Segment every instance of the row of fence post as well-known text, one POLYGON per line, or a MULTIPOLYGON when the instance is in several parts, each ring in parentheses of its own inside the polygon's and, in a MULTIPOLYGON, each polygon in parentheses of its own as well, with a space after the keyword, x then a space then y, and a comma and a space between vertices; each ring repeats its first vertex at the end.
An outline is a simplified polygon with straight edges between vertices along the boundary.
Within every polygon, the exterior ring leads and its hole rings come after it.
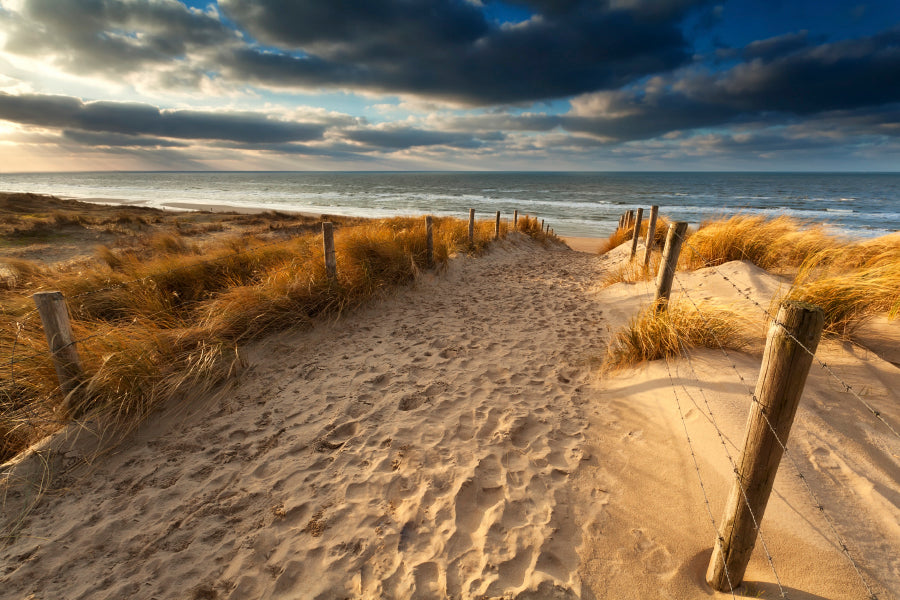
MULTIPOLYGON (((802 302, 784 300, 768 332, 763 359, 745 431, 743 449, 721 523, 722 527, 716 540, 705 579, 715 590, 728 592, 741 583, 758 535, 759 528, 798 406, 806 379, 823 329, 824 317, 821 308, 802 302)), ((667 311, 676 267, 688 227, 687 222, 674 222, 669 225, 657 275, 654 302, 656 312, 667 311)), ((629 210, 619 218, 620 228, 633 230, 630 258, 634 259, 641 225, 643 208, 636 211, 629 210)), ((658 206, 652 206, 646 239, 645 266, 649 265, 658 211, 658 206)))

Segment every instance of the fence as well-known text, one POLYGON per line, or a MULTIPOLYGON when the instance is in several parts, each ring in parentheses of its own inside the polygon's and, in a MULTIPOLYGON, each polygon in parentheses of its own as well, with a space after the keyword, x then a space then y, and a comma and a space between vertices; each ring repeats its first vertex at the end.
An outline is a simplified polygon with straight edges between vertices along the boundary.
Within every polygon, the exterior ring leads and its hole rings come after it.
MULTIPOLYGON (((692 363, 686 345, 680 340, 681 350, 699 390, 710 421, 714 428, 735 476, 722 518, 718 524, 714 516, 685 419, 680 396, 667 357, 666 368, 673 389, 676 406, 715 538, 706 578, 710 586, 719 591, 734 593, 742 580, 757 538, 776 581, 781 597, 787 598, 762 528, 764 513, 782 456, 789 459, 814 508, 825 520, 829 534, 851 566, 868 598, 873 599, 877 597, 845 540, 838 531, 834 521, 787 448, 789 434, 810 367, 815 361, 896 437, 900 436, 894 427, 851 386, 815 354, 823 327, 823 313, 818 307, 795 301, 784 301, 775 316, 690 245, 686 222, 670 223, 657 278, 654 302, 657 311, 666 311, 681 248, 685 247, 734 288, 740 295, 754 304, 771 322, 756 388, 747 387, 751 408, 746 427, 741 456, 736 458, 731 453, 692 363)), ((630 259, 634 258, 640 231, 642 210, 625 212, 619 219, 621 229, 633 228, 630 259)), ((716 344, 743 386, 748 384, 722 341, 716 337, 716 344)), ((648 228, 644 264, 648 265, 658 207, 653 206, 648 228)), ((707 325, 710 320, 680 281, 681 291, 707 325)), ((684 383, 681 391, 693 400, 684 383)), ((715 337, 715 328, 707 327, 715 337)))

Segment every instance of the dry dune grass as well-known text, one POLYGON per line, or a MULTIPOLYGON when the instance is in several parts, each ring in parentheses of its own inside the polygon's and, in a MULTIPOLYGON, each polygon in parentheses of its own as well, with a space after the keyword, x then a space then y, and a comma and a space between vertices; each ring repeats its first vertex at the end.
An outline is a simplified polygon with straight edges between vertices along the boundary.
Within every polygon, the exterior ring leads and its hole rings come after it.
POLYGON ((851 247, 836 248, 820 251, 808 257, 801 266, 788 297, 816 304, 824 310, 826 332, 851 339, 853 332, 867 317, 884 312, 892 319, 900 318, 900 235, 871 241, 855 244, 851 247))
POLYGON ((654 305, 647 307, 631 320, 628 325, 616 334, 610 344, 604 362, 604 369, 612 370, 663 358, 681 355, 685 349, 692 347, 718 348, 720 343, 727 348, 740 349, 748 344, 742 332, 741 318, 738 314, 723 307, 710 304, 702 304, 696 307, 685 302, 677 302, 669 305, 666 309, 660 310, 654 305))
MULTIPOLYGON (((395 218, 336 228, 335 239, 338 268, 337 281, 328 281, 320 235, 310 234, 271 242, 247 237, 222 241, 201 248, 172 233, 148 235, 144 246, 120 252, 101 247, 92 266, 76 272, 58 272, 54 268, 23 261, 10 263, 19 278, 16 289, 3 292, 0 313, 0 355, 8 362, 0 377, 0 460, 5 460, 72 417, 89 411, 109 428, 109 433, 125 432, 162 401, 183 390, 212 386, 228 377, 240 360, 235 344, 273 331, 307 322, 320 315, 336 313, 359 304, 389 288, 412 281, 426 266, 425 219, 395 218), (59 391, 44 335, 29 295, 41 289, 58 289, 66 295, 75 333, 87 377, 65 403, 59 391)), ((434 261, 439 268, 456 251, 478 253, 494 238, 494 221, 478 222, 475 244, 469 245, 466 221, 438 217, 434 221, 434 261)), ((541 240, 547 240, 536 221, 520 221, 520 231, 541 240)), ((502 223, 501 237, 508 232, 502 223)))
POLYGON ((705 224, 689 236, 679 264, 684 268, 715 266, 733 260, 745 260, 769 271, 794 275, 794 283, 786 297, 813 303, 825 311, 825 329, 827 333, 847 337, 866 317, 885 312, 892 318, 900 317, 900 237, 895 235, 861 242, 847 240, 827 233, 823 225, 810 225, 789 217, 768 218, 738 215, 729 219, 705 224))
POLYGON ((798 267, 813 254, 842 246, 847 242, 827 233, 823 225, 810 225, 791 217, 783 216, 771 219, 760 216, 737 215, 728 219, 703 223, 697 231, 690 234, 686 247, 682 250, 681 263, 688 268, 714 266, 735 260, 746 260, 764 269, 777 272, 798 267))
MULTIPOLYGON (((769 218, 739 215, 728 219, 703 224, 697 231, 689 233, 679 261, 679 268, 690 269, 719 265, 736 260, 748 261, 766 270, 794 276, 793 284, 785 296, 820 306, 825 314, 825 333, 851 339, 858 326, 871 316, 885 314, 892 319, 900 318, 900 236, 896 235, 865 241, 850 241, 827 233, 822 225, 810 225, 788 217, 769 218)), ((680 336, 691 344, 707 345, 702 338, 704 328, 714 331, 721 340, 731 340, 732 336, 725 334, 727 322, 711 317, 707 323, 682 306, 659 315, 647 310, 617 336, 610 348, 607 364, 615 367, 675 354, 680 336)), ((652 269, 644 269, 637 261, 623 262, 611 270, 601 285, 652 279, 658 269, 659 260, 656 256, 652 269)), ((618 232, 609 239, 611 244, 626 242, 628 238, 618 232)), ((783 298, 775 298, 773 307, 783 298)), ((716 309, 712 314, 725 314, 716 309)))

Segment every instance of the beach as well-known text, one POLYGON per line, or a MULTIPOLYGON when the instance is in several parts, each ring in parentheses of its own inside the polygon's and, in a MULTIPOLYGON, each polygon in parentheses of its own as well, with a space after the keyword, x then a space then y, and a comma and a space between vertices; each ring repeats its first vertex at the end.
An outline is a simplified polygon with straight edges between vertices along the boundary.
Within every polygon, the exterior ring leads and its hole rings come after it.
MULTIPOLYGON (((513 231, 478 255, 455 255, 442 270, 420 272, 412 284, 379 296, 356 309, 242 345, 240 373, 207 393, 182 392, 118 444, 98 454, 90 420, 69 426, 5 466, 4 520, 19 520, 15 533, 0 549, 0 580, 3 598, 727 598, 706 585, 705 575, 740 451, 768 324, 762 312, 791 282, 742 260, 678 273, 672 297, 723 303, 741 312, 751 343, 746 350, 692 349, 686 357, 656 360, 608 373, 601 366, 611 338, 654 298, 652 280, 602 285, 604 278, 628 261, 630 242, 599 256, 599 238, 571 238, 546 244, 513 231)), ((899 597, 900 440, 883 424, 900 425, 900 371, 896 364, 897 321, 874 319, 857 343, 823 338, 810 373, 789 442, 739 596, 801 599, 899 597)))

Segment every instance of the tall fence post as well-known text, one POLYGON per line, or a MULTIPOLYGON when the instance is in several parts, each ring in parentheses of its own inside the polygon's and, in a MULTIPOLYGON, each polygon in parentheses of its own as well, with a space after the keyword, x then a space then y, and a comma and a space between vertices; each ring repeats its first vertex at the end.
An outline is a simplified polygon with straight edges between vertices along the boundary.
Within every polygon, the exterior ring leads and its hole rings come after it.
POLYGON ((636 253, 638 241, 640 236, 640 229, 642 221, 643 215, 643 208, 637 208, 636 222, 635 227, 632 236, 632 244, 630 254, 630 259, 633 259, 636 253))
POLYGON ((474 246, 474 239, 475 217, 475 209, 469 209, 468 237, 469 244, 474 246))
POLYGON ((495 235, 495 240, 499 240, 500 236, 500 219, 501 215, 500 211, 496 212, 495 235))
POLYGON ((653 248, 655 245, 655 231, 659 208, 658 204, 651 207, 646 238, 645 239, 645 250, 643 262, 644 267, 648 267, 653 248))
POLYGON ((688 224, 684 222, 675 222, 669 226, 662 258, 657 278, 657 287, 655 299, 657 310, 663 310, 667 306, 670 295, 675 272, 683 240, 688 224))
POLYGON ((514 210, 514 229, 517 229, 518 215, 518 209, 514 210))
POLYGON ((325 266, 328 279, 333 282, 337 278, 335 249, 333 233, 333 224, 327 221, 322 223, 323 241, 325 266))
POLYGON ((770 326, 759 376, 747 423, 742 454, 723 517, 721 536, 716 541, 706 575, 707 582, 716 590, 728 591, 742 582, 765 510, 805 383, 823 328, 824 314, 820 308, 803 302, 785 301, 781 305, 775 321, 770 326))
POLYGON ((58 291, 36 293, 32 296, 40 316, 58 379, 61 391, 67 396, 77 388, 83 378, 83 370, 79 355, 77 351, 64 295, 58 291))
POLYGON ((425 217, 426 233, 426 263, 428 268, 434 267, 434 256, 433 233, 433 219, 430 215, 425 217))

